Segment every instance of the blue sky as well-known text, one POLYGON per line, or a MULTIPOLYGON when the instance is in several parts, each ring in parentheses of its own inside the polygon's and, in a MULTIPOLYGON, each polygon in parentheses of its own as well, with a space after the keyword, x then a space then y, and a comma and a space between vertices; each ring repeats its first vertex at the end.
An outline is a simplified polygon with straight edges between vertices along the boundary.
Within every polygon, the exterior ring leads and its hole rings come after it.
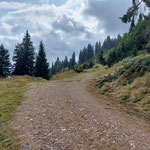
POLYGON ((119 17, 123 15, 131 4, 131 0, 67 0, 0 0, 0 44, 4 44, 7 49, 9 50, 11 55, 13 54, 13 51, 16 44, 21 42, 26 30, 29 30, 32 39, 37 52, 39 43, 43 39, 49 62, 55 61, 58 55, 62 60, 66 55, 71 56, 72 52, 75 51, 77 55, 81 49, 89 43, 93 44, 97 41, 103 41, 106 36, 110 35, 113 37, 117 36, 118 33, 122 34, 128 31, 129 25, 122 24, 119 17))

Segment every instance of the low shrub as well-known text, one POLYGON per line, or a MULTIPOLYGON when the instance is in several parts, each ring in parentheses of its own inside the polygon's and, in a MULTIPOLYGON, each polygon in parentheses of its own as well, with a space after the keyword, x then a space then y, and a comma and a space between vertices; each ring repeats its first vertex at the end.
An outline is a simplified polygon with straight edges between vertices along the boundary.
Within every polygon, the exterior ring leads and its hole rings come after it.
POLYGON ((91 61, 80 65, 76 65, 74 68, 74 71, 78 73, 80 73, 84 71, 85 69, 89 69, 93 67, 94 65, 95 64, 91 61))

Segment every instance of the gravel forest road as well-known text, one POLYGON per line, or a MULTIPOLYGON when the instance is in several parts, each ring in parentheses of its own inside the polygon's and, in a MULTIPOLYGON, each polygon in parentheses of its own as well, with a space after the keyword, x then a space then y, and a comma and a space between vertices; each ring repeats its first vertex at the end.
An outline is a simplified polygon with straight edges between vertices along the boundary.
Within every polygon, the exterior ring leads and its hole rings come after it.
MULTIPOLYGON (((95 78, 95 73, 85 73, 67 79, 52 81, 44 83, 34 83, 26 94, 26 97, 22 104, 17 111, 16 116, 12 124, 17 131, 16 138, 20 140, 21 145, 20 150, 150 150, 150 131, 147 127, 148 125, 143 121, 118 110, 118 109, 112 106, 102 103, 99 98, 89 92, 88 81, 95 78)), ((100 98, 103 99, 103 94, 100 98)))

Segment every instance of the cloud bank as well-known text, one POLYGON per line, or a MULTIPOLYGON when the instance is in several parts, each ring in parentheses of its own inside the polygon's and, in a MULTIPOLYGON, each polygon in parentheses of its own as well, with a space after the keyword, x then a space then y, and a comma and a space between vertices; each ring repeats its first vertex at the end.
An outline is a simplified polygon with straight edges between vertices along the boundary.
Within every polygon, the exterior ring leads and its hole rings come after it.
POLYGON ((22 39, 26 30, 29 30, 36 49, 37 51, 40 40, 43 40, 47 54, 48 60, 51 62, 55 60, 57 56, 64 59, 65 55, 70 56, 74 50, 77 54, 81 49, 89 43, 93 43, 99 40, 103 41, 104 38, 109 34, 115 36, 119 33, 125 33, 128 29, 128 25, 123 25, 119 19, 129 6, 130 4, 130 0, 122 0, 124 1, 116 0, 111 1, 107 0, 70 0, 66 1, 61 5, 55 5, 49 0, 40 0, 36 3, 32 0, 30 2, 24 1, 20 2, 19 0, 11 1, 10 0, 0 2, 0 39, 1 43, 5 45, 9 49, 11 54, 13 53, 13 50, 16 43, 21 42, 22 39))

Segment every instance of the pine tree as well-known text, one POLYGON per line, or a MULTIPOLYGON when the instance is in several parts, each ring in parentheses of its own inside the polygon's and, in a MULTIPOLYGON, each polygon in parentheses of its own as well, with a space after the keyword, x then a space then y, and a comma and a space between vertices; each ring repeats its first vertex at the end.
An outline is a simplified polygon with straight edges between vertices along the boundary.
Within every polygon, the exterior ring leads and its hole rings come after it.
POLYGON ((101 42, 99 41, 98 45, 99 47, 99 52, 101 49, 101 42))
POLYGON ((132 32, 135 26, 134 19, 131 21, 131 23, 130 27, 129 32, 132 32))
POLYGON ((34 49, 33 43, 32 43, 30 35, 27 30, 25 37, 24 35, 24 37, 23 40, 21 44, 17 44, 15 49, 14 51, 14 55, 13 59, 15 63, 15 69, 14 74, 17 75, 33 75, 34 67, 35 54, 34 49))
POLYGON ((76 64, 75 56, 75 52, 74 51, 70 60, 70 68, 73 68, 76 64))
POLYGON ((38 55, 36 59, 35 68, 35 76, 37 77, 41 77, 48 80, 50 78, 50 74, 49 65, 46 58, 46 55, 44 47, 42 40, 40 43, 38 55))
POLYGON ((15 62, 14 65, 15 70, 14 68, 14 74, 17 75, 24 75, 25 74, 24 71, 24 62, 23 64, 24 58, 24 50, 22 44, 17 44, 14 50, 14 52, 13 61, 15 62))
POLYGON ((10 74, 10 70, 11 66, 8 50, 6 49, 5 48, 3 45, 0 45, 0 76, 5 77, 9 76, 10 74))
POLYGON ((95 47, 95 54, 97 54, 98 53, 100 49, 99 44, 99 42, 96 42, 95 47))
POLYGON ((102 50, 99 56, 99 63, 104 66, 106 65, 106 62, 104 57, 103 56, 103 52, 102 50))
POLYGON ((82 52, 82 63, 84 63, 88 61, 88 50, 85 46, 82 52))
POLYGON ((54 64, 52 62, 52 66, 50 70, 50 75, 51 77, 56 74, 55 71, 54 64))
POLYGON ((73 52, 72 57, 72 66, 76 65, 76 57, 75 59, 76 55, 75 57, 75 52, 73 52))
POLYGON ((62 59, 61 64, 61 69, 64 69, 64 61, 62 59))
POLYGON ((67 68, 69 63, 68 61, 68 57, 66 55, 64 62, 64 68, 67 68))
POLYGON ((25 37, 24 36, 22 44, 24 51, 24 62, 23 62, 25 66, 25 70, 24 71, 26 75, 33 75, 34 67, 35 54, 34 50, 33 41, 32 43, 30 35, 27 30, 25 37))
POLYGON ((59 57, 57 57, 57 59, 54 65, 55 74, 56 73, 57 73, 61 71, 61 63, 59 59, 59 57))
POLYGON ((87 50, 88 52, 87 57, 87 61, 89 61, 93 58, 94 54, 94 52, 93 48, 91 44, 88 44, 87 50))
POLYGON ((143 20, 143 16, 141 12, 139 16, 138 22, 141 22, 143 20))
POLYGON ((110 38, 112 37, 108 36, 107 37, 104 41, 102 47, 102 49, 107 50, 109 50, 117 46, 118 46, 119 42, 120 44, 121 39, 122 39, 120 35, 118 34, 117 38, 110 38))
POLYGON ((82 64, 84 62, 83 59, 83 51, 80 51, 79 56, 79 64, 82 64))

